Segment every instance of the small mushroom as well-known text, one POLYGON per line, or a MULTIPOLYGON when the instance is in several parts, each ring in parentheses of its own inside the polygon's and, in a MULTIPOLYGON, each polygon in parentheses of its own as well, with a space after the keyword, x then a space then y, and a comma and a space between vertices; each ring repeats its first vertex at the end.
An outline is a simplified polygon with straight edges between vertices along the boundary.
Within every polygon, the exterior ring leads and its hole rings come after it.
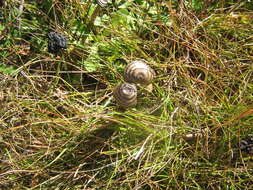
POLYGON ((109 1, 107 0, 97 0, 97 4, 101 7, 103 8, 108 6, 109 1))
POLYGON ((126 82, 139 84, 143 85, 147 85, 151 83, 155 76, 155 74, 154 70, 147 65, 144 61, 137 60, 132 62, 125 67, 124 74, 124 79, 126 82))
POLYGON ((126 83, 122 83, 115 87, 113 91, 113 95, 117 103, 120 107, 126 108, 135 106, 137 103, 137 89, 135 85, 133 84, 126 83))

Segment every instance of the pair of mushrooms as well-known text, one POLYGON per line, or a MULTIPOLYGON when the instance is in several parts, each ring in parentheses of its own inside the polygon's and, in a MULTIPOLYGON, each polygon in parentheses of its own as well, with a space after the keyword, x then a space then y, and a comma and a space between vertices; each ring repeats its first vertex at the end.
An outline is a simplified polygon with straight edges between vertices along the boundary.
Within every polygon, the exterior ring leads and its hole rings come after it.
POLYGON ((124 72, 124 79, 126 83, 122 83, 115 87, 113 91, 113 95, 117 103, 120 107, 126 108, 134 106, 137 104, 137 89, 135 84, 139 84, 145 86, 149 85, 155 77, 155 73, 153 69, 148 66, 145 62, 141 61, 133 61, 125 67, 124 72))

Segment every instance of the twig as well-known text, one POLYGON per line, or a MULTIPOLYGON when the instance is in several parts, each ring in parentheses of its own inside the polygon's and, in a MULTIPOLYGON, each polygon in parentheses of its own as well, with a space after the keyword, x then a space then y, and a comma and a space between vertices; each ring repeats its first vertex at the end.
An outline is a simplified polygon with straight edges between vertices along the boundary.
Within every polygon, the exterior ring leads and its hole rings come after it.
POLYGON ((20 0, 19 13, 19 15, 17 17, 18 23, 18 27, 20 31, 21 28, 21 16, 23 12, 24 5, 25 1, 24 0, 20 0))
POLYGON ((133 154, 132 157, 134 160, 138 160, 141 155, 143 154, 144 150, 145 147, 148 141, 153 135, 151 133, 146 139, 139 151, 133 154))

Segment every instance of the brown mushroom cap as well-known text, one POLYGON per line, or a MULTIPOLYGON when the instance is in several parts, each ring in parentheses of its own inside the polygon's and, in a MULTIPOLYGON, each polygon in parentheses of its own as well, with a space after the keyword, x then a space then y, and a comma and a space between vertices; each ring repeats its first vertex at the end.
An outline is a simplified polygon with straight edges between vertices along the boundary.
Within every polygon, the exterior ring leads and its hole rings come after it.
POLYGON ((137 89, 135 85, 127 83, 122 83, 115 87, 113 91, 113 95, 118 105, 124 108, 135 106, 137 103, 137 89))
POLYGON ((155 73, 153 69, 148 66, 145 62, 141 61, 133 61, 125 67, 124 74, 124 79, 126 82, 140 84, 147 85, 151 83, 155 76, 155 73))

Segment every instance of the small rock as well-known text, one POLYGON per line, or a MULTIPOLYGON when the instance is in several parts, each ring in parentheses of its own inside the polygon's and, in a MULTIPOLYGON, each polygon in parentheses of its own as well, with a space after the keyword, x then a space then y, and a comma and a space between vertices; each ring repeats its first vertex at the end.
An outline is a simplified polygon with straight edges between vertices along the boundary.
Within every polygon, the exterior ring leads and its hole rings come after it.
POLYGON ((240 141, 239 146, 240 150, 245 152, 249 154, 253 154, 253 135, 250 135, 240 141))
POLYGON ((64 35, 54 32, 49 32, 48 37, 49 41, 48 42, 48 51, 51 53, 57 53, 60 49, 64 49, 67 48, 67 39, 64 35))

